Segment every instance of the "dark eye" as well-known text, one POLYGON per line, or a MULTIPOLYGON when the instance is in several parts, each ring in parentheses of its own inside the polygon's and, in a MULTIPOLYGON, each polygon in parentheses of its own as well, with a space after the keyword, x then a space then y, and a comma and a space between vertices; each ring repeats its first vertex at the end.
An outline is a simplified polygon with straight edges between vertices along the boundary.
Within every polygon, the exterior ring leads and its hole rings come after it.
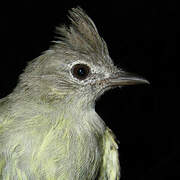
POLYGON ((90 72, 90 70, 89 66, 88 66, 84 64, 77 64, 73 66, 71 71, 73 76, 78 79, 81 80, 83 80, 87 78, 90 72))

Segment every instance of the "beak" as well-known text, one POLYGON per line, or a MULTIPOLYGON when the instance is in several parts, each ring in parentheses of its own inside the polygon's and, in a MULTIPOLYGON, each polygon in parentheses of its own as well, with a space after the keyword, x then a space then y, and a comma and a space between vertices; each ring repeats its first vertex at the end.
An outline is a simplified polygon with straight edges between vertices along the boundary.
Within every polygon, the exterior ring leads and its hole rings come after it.
POLYGON ((109 79, 109 85, 112 86, 121 86, 128 85, 143 84, 150 84, 149 81, 148 81, 145 79, 136 75, 130 73, 124 72, 119 72, 115 74, 110 78, 109 79))

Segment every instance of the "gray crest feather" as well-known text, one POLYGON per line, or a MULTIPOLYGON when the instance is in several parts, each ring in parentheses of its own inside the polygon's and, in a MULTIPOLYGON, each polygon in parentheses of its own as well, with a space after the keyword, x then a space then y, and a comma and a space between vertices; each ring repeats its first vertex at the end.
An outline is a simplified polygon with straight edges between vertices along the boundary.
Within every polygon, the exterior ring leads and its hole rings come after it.
POLYGON ((106 43, 105 42, 100 36, 94 23, 86 13, 79 7, 75 8, 73 8, 69 11, 69 15, 68 17, 72 23, 68 26, 64 25, 56 28, 57 34, 61 37, 57 37, 59 41, 54 41, 55 43, 55 48, 66 48, 70 49, 84 53, 95 53, 99 55, 104 56, 109 55, 106 43))

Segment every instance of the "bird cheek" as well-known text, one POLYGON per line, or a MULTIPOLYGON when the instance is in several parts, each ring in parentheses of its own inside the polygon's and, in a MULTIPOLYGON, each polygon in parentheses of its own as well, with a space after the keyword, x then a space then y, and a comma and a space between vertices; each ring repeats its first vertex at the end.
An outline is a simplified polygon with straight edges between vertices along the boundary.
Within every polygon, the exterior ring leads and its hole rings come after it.
POLYGON ((102 92, 100 91, 105 91, 103 90, 107 87, 106 84, 107 83, 106 80, 97 80, 93 82, 92 81, 90 87, 91 85, 91 90, 93 94, 100 93, 102 92))

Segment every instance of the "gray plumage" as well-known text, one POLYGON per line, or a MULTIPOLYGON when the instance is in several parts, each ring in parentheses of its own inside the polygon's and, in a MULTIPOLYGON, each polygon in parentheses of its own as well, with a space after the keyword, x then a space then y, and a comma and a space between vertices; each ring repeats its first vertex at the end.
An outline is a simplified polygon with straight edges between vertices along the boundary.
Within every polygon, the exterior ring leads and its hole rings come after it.
POLYGON ((70 27, 62 26, 57 28, 58 38, 50 48, 40 56, 29 63, 19 78, 19 82, 13 92, 6 97, 0 100, 0 179, 5 180, 33 180, 37 179, 44 180, 118 180, 120 177, 120 170, 118 154, 118 147, 113 134, 97 114, 94 108, 96 99, 105 91, 113 87, 130 84, 143 83, 148 82, 141 78, 135 77, 126 73, 114 65, 109 55, 106 43, 99 35, 97 30, 93 22, 81 8, 73 8, 69 13, 71 22, 70 27))

